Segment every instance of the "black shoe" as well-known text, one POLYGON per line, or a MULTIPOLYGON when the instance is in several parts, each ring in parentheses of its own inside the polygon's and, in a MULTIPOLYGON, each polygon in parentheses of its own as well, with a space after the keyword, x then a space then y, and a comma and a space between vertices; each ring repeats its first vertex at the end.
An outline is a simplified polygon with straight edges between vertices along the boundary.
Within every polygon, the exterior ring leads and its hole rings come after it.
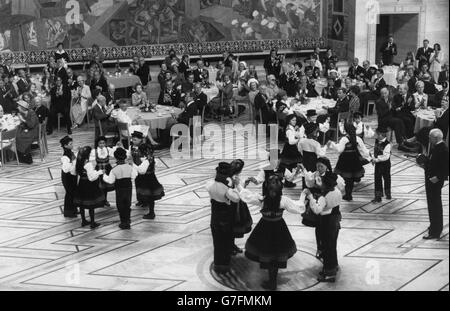
POLYGON ((153 212, 151 212, 143 216, 143 219, 150 220, 154 220, 155 218, 155 213, 153 212))
POLYGON ((67 130, 68 135, 72 135, 72 130, 70 129, 67 130))
POLYGON ((104 204, 105 207, 111 207, 110 203, 107 201, 105 201, 104 204))
POLYGON ((99 223, 93 222, 92 224, 91 222, 90 228, 93 229, 94 229, 100 226, 100 224, 99 223))
POLYGON ((33 161, 31 154, 23 154, 19 153, 18 156, 20 164, 21 163, 30 165, 34 162, 33 161))
POLYGON ((141 202, 137 202, 135 206, 138 207, 142 207, 145 205, 141 202))
POLYGON ((375 204, 383 202, 382 201, 382 199, 378 197, 374 198, 371 202, 371 203, 375 204))
POLYGON ((131 229, 131 228, 130 224, 126 223, 121 223, 120 225, 119 223, 119 228, 123 230, 127 230, 131 229))
POLYGON ((53 131, 48 131, 45 133, 49 136, 53 134, 53 131))
POLYGON ((285 180, 284 185, 286 188, 295 188, 296 186, 296 184, 292 182, 286 181, 285 180))
POLYGON ((424 240, 429 240, 436 239, 436 240, 440 238, 440 236, 437 236, 428 234, 424 236, 423 237, 424 240))
POLYGON ((72 214, 70 215, 64 215, 65 218, 77 218, 77 214, 72 214))
POLYGON ((87 226, 91 224, 91 222, 86 221, 82 221, 81 227, 82 226, 83 227, 87 226))
POLYGON ((390 195, 386 195, 386 199, 388 200, 392 200, 392 196, 390 195))
POLYGON ((215 267, 213 268, 214 272, 216 272, 218 274, 225 274, 230 272, 230 268, 220 267, 215 267))
POLYGON ((322 251, 318 250, 317 251, 315 257, 320 260, 324 259, 323 258, 322 251))
POLYGON ((276 282, 275 284, 269 281, 264 281, 261 285, 261 287, 267 290, 271 291, 275 291, 277 290, 277 286, 276 282))
POLYGON ((353 199, 351 195, 344 195, 343 198, 343 200, 348 201, 352 201, 353 199))
POLYGON ((335 283, 336 279, 336 276, 332 276, 322 275, 319 274, 319 277, 317 279, 318 282, 331 283, 335 283))
POLYGON ((232 256, 235 256, 239 254, 243 253, 243 250, 238 247, 239 246, 234 245, 232 251, 232 256))

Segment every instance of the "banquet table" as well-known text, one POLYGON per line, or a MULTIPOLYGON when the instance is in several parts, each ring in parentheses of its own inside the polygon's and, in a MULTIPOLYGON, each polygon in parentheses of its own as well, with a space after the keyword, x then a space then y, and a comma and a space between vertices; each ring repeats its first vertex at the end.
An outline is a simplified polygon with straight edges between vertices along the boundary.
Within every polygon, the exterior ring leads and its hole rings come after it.
POLYGON ((148 126, 150 130, 160 129, 161 130, 166 129, 169 123, 170 119, 175 118, 175 119, 181 114, 182 110, 178 108, 173 107, 161 106, 157 105, 156 112, 141 112, 138 108, 132 107, 128 108, 127 113, 131 119, 136 121, 139 125, 143 125, 148 126))
POLYGON ((336 101, 328 99, 325 99, 321 97, 317 97, 315 98, 309 98, 305 104, 300 104, 297 100, 296 98, 288 98, 287 103, 289 105, 293 104, 293 108, 295 112, 305 116, 308 110, 315 110, 318 115, 324 115, 328 113, 328 111, 322 107, 333 108, 336 106, 336 101))
POLYGON ((109 84, 113 84, 117 90, 118 89, 132 87, 141 82, 140 78, 138 76, 131 74, 126 74, 116 75, 108 74, 107 76, 107 80, 109 84))
POLYGON ((7 130, 12 130, 20 125, 20 119, 16 116, 14 116, 10 114, 4 114, 0 119, 0 131, 5 131, 3 130, 9 131, 7 130))
POLYGON ((383 66, 384 74, 384 79, 388 86, 389 85, 395 87, 399 86, 398 85, 397 79, 399 68, 398 66, 385 66, 384 68, 383 66))
POLYGON ((429 108, 427 109, 420 109, 415 112, 416 120, 414 131, 415 134, 419 132, 420 130, 421 129, 425 127, 432 127, 436 119, 438 115, 439 117, 442 112, 442 109, 435 109, 429 108))

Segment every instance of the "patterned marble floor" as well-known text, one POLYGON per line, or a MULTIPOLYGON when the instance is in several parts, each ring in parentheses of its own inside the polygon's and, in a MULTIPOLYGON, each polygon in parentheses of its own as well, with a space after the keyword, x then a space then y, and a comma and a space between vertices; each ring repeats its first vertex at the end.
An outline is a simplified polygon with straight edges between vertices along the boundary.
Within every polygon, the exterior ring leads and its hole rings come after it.
MULTIPOLYGON (((212 177, 218 160, 209 159, 195 160, 173 160, 167 151, 157 151, 157 176, 166 189, 166 195, 156 206, 156 221, 142 220, 144 209, 132 209, 132 231, 119 231, 114 194, 108 195, 113 208, 97 210, 97 216, 101 226, 93 231, 80 227, 80 221, 66 219, 62 216, 63 190, 60 179, 58 134, 54 134, 50 139, 50 153, 45 162, 36 161, 32 166, 10 165, 0 169, 0 290, 144 290, 148 291, 249 290, 260 290, 259 283, 265 274, 241 255, 233 259, 233 273, 230 279, 219 282, 209 273, 212 257, 212 241, 209 229, 210 206, 204 183, 212 177)), ((449 266, 448 183, 443 190, 445 235, 438 241, 425 241, 421 239, 428 226, 428 219, 422 169, 395 151, 392 158, 393 200, 377 205, 370 204, 374 192, 373 167, 367 166, 366 176, 357 187, 353 202, 342 204, 343 219, 338 244, 338 251, 341 270, 336 284, 317 284, 315 278, 322 264, 314 258, 315 250, 314 230, 302 226, 299 215, 286 214, 286 220, 299 250, 279 277, 279 290, 381 290, 385 291, 404 290, 449 291, 449 266)), ((93 143, 93 132, 85 129, 73 133, 76 147, 93 143)), ((248 176, 256 174, 259 161, 248 160, 243 175, 248 176)), ((298 197, 299 189, 284 191, 292 198, 298 197)), ((251 208, 255 223, 260 217, 257 208, 251 208)), ((240 239, 236 243, 243 248, 246 239, 240 239)), ((331 162, 336 163, 336 154, 330 153, 331 162)), ((228 153, 227 157, 230 161, 234 157, 228 153)))

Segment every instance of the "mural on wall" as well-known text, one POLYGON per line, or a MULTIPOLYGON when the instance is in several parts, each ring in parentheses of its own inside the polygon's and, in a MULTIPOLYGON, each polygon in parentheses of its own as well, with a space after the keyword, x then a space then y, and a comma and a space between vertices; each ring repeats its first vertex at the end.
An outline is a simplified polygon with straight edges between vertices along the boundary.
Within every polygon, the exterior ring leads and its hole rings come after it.
POLYGON ((94 43, 104 47, 118 47, 142 45, 185 44, 207 44, 215 42, 261 40, 302 40, 321 37, 321 0, 0 0, 0 52, 17 51, 38 51, 52 49, 61 41, 66 49, 90 48, 94 43))

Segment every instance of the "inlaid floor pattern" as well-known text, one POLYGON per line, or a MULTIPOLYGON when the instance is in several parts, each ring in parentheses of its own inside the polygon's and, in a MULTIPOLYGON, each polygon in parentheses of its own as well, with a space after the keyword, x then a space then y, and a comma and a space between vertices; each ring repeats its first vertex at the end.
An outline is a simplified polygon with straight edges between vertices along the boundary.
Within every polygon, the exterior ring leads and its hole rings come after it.
MULTIPOLYGON (((132 207, 132 229, 128 231, 119 230, 114 194, 110 193, 108 198, 113 207, 97 210, 97 217, 102 226, 93 231, 81 227, 79 219, 65 219, 62 214, 64 191, 61 184, 59 159, 61 152, 58 142, 63 133, 49 137, 50 153, 42 163, 35 154, 35 164, 30 166, 10 164, 0 169, 0 290, 140 290, 151 291, 170 290, 174 291, 221 290, 261 290, 260 283, 266 276, 264 271, 241 255, 233 259, 233 271, 226 281, 211 274, 212 240, 209 228, 210 210, 208 195, 204 188, 205 182, 213 177, 218 159, 172 160, 168 151, 157 151, 157 175, 167 194, 156 206, 157 217, 153 222, 141 219, 146 210, 132 207)), ((373 166, 366 166, 366 176, 357 187, 353 202, 342 204, 343 221, 338 243, 339 262, 341 269, 337 282, 333 284, 318 284, 315 279, 322 265, 314 258, 315 248, 314 229, 302 226, 300 216, 286 213, 285 218, 299 251, 288 263, 288 269, 279 272, 279 290, 428 290, 432 291, 449 290, 448 182, 443 191, 445 233, 440 241, 426 241, 421 238, 428 226, 428 220, 423 171, 413 161, 402 156, 395 149, 392 158, 393 199, 376 205, 370 203, 374 193, 373 166)), ((75 147, 93 144, 93 130, 79 129, 73 134, 75 147)), ((247 160, 243 178, 255 175, 258 170, 259 160, 247 160)), ((229 153, 225 155, 227 161, 243 155, 243 151, 256 146, 244 146, 236 156, 229 153)), ((300 189, 285 190, 289 197, 298 198, 300 189)), ((255 225, 260 217, 257 208, 251 207, 255 225)), ((329 153, 334 166, 337 159, 336 153, 329 153)), ((245 245, 245 238, 236 241, 241 248, 245 245)), ((368 140, 368 147, 372 147, 374 141, 368 140)), ((243 140, 239 134, 236 141, 243 140)), ((231 143, 229 136, 226 143, 231 143)))

